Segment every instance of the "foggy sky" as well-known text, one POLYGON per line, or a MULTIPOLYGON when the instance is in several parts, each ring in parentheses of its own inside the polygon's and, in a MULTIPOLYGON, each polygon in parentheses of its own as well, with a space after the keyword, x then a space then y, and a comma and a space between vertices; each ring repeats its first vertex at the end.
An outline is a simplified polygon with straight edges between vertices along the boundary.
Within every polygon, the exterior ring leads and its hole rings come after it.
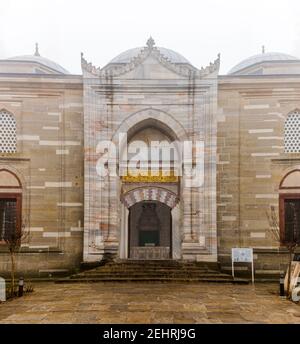
POLYGON ((84 52, 85 58, 97 66, 103 67, 114 57, 125 50, 144 45, 151 34, 157 45, 172 49, 183 55, 196 67, 206 66, 221 53, 221 67, 220 74, 224 74, 237 63, 250 56, 261 52, 261 46, 265 44, 266 52, 275 51, 286 53, 300 57, 300 0, 254 0, 250 1, 226 0, 180 0, 83 0, 0 0, 0 58, 29 54, 33 54, 35 42, 39 42, 40 54, 55 61, 74 74, 81 73, 80 60, 80 51, 84 52))

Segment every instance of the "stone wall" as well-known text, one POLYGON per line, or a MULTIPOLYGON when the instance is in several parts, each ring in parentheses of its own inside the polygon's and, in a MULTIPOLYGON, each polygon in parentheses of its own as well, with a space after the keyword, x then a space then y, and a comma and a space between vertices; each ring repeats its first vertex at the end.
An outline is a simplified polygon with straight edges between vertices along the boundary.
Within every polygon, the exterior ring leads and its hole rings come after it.
MULTIPOLYGON (((22 218, 23 224, 30 233, 28 238, 23 242, 17 265, 17 269, 23 273, 45 275, 62 272, 72 269, 77 266, 82 259, 83 211, 83 134, 82 81, 80 76, 66 76, 52 75, 42 76, 10 74, 0 76, 0 109, 5 109, 15 116, 17 124, 17 153, 0 155, 0 168, 5 168, 15 173, 22 182, 22 218)), ((6 252, 5 245, 0 245, 0 273, 9 271, 9 256, 6 252)))
POLYGON ((223 264, 230 264, 230 247, 253 247, 255 252, 255 264, 258 270, 278 270, 279 262, 286 261, 286 253, 278 254, 279 243, 275 241, 270 232, 267 216, 272 204, 278 213, 279 197, 279 186, 280 182, 287 172, 300 164, 300 154, 284 154, 284 123, 288 114, 300 106, 299 96, 300 88, 299 79, 287 76, 232 77, 225 76, 219 78, 218 107, 217 194, 218 234, 219 261, 223 264), (266 256, 273 257, 266 262, 266 256))
MULTIPOLYGON (((224 271, 230 271, 230 251, 232 247, 254 247, 257 275, 270 274, 283 269, 287 254, 270 235, 267 214, 272 204, 278 212, 279 184, 286 173, 300 166, 300 154, 284 154, 284 121, 290 112, 300 107, 300 84, 297 76, 217 76, 217 69, 205 75, 183 73, 175 66, 159 59, 155 53, 122 72, 109 66, 100 71, 83 61, 83 77, 68 75, 47 75, 1 74, 0 79, 0 109, 5 109, 15 116, 17 123, 17 153, 0 155, 0 168, 8 169, 18 176, 22 184, 23 222, 30 231, 30 238, 23 243, 18 263, 18 271, 43 276, 58 273, 65 273, 78 267, 84 256, 85 261, 99 261, 105 252, 119 253, 123 233, 121 228, 128 213, 126 205, 122 203, 122 195, 138 185, 122 183, 119 177, 100 178, 96 171, 96 165, 100 155, 95 151, 100 140, 111 140, 116 143, 120 132, 130 133, 135 126, 148 121, 157 125, 156 129, 169 130, 169 134, 180 140, 203 140, 205 144, 205 175, 203 188, 184 188, 184 178, 177 184, 167 185, 168 190, 180 198, 173 211, 174 215, 172 225, 176 230, 175 238, 180 244, 176 249, 176 258, 193 259, 201 261, 219 261, 224 271)), ((10 261, 4 245, 0 245, 0 273, 8 273, 10 261)), ((143 182, 140 187, 158 187, 143 182)), ((241 266, 239 271, 245 271, 246 267, 241 266)))
MULTIPOLYGON (((105 139, 118 143, 118 133, 128 133, 136 126, 141 126, 148 121, 155 124, 156 129, 166 130, 180 141, 205 141, 205 171, 204 184, 196 187, 186 187, 185 178, 181 179, 179 198, 180 215, 177 224, 180 229, 179 239, 182 250, 181 258, 208 261, 217 261, 216 220, 216 190, 215 179, 217 87, 218 63, 211 65, 211 72, 202 77, 202 72, 182 67, 182 71, 175 65, 163 59, 155 49, 146 47, 134 61, 122 67, 109 65, 102 70, 97 69, 83 59, 84 100, 85 174, 85 224, 84 257, 86 261, 99 260, 106 251, 119 255, 122 226, 122 184, 119 177, 101 177, 97 174, 96 165, 102 153, 96 151, 97 144, 105 139)), ((193 145, 194 157, 200 154, 193 145)))

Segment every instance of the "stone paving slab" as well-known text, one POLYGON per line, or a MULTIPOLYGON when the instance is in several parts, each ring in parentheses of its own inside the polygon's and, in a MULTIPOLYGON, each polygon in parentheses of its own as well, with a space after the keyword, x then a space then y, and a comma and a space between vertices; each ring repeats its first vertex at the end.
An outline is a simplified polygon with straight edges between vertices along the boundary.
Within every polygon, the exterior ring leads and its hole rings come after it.
POLYGON ((72 323, 154 323, 262 323, 266 324, 275 323, 295 323, 300 324, 300 305, 278 297, 278 284, 239 285, 203 283, 199 284, 157 283, 97 283, 55 284, 50 282, 35 284, 35 291, 19 299, 10 300, 0 305, 0 323, 6 324, 13 323, 61 323, 65 324, 72 323))

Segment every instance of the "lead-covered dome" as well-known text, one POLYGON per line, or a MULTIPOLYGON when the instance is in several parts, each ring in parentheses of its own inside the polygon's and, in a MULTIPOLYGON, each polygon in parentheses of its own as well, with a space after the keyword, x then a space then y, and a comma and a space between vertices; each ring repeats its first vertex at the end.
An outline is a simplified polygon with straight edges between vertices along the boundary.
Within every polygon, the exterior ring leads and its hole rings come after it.
POLYGON ((31 55, 24 55, 12 57, 5 60, 1 60, 0 72, 17 73, 42 74, 70 74, 67 70, 57 63, 49 59, 39 55, 38 45, 36 44, 35 54, 31 55))
MULTIPOLYGON (((300 62, 299 58, 284 53, 274 52, 269 52, 267 53, 263 52, 263 53, 252 56, 242 61, 233 67, 228 73, 232 75, 236 74, 240 75, 247 74, 269 74, 268 72, 264 73, 263 68, 262 70, 262 65, 272 65, 273 72, 279 66, 281 66, 300 62)), ((277 74, 281 71, 278 69, 275 74, 277 74)))
MULTIPOLYGON (((133 48, 125 51, 120 54, 114 58, 108 63, 110 64, 125 64, 130 62, 133 58, 138 56, 143 48, 144 47, 136 47, 138 48, 133 48)), ((178 53, 170 49, 165 48, 161 47, 156 47, 164 57, 168 58, 172 63, 179 64, 191 64, 185 57, 178 53)))
POLYGON ((18 56, 9 58, 7 59, 11 61, 26 62, 31 62, 39 64, 48 68, 52 71, 61 74, 70 74, 67 70, 57 63, 51 60, 41 56, 31 55, 21 55, 23 56, 18 56))

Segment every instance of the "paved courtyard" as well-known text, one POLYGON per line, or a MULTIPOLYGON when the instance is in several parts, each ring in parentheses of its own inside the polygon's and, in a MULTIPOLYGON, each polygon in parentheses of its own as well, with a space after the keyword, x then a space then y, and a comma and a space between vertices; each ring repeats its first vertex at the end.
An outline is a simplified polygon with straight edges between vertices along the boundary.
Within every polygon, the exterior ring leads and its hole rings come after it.
POLYGON ((0 323, 300 323, 300 305, 280 298, 277 293, 279 285, 273 284, 241 285, 221 284, 167 284, 133 283, 57 284, 49 283, 35 284, 35 293, 28 294, 22 298, 13 300, 0 304, 0 323))

